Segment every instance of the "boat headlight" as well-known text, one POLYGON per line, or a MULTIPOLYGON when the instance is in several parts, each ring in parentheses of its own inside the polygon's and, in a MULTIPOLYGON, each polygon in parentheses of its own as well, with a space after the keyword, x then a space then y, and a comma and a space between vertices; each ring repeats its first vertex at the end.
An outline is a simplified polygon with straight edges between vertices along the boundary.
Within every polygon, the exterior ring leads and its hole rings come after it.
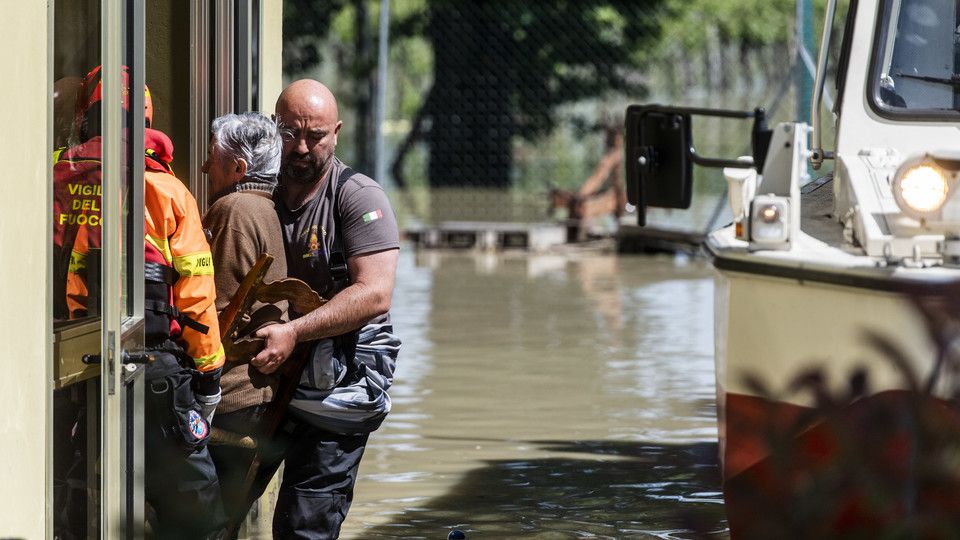
POLYGON ((891 186, 895 199, 899 207, 905 214, 918 219, 923 220, 936 216, 939 212, 948 198, 953 178, 957 171, 945 169, 942 165, 953 161, 937 159, 929 155, 925 155, 918 159, 908 160, 901 165, 896 172, 891 186))
POLYGON ((790 248, 791 223, 790 216, 790 201, 788 197, 769 195, 758 195, 752 201, 750 211, 749 232, 750 240, 749 249, 754 250, 766 249, 771 250, 786 250, 790 248))

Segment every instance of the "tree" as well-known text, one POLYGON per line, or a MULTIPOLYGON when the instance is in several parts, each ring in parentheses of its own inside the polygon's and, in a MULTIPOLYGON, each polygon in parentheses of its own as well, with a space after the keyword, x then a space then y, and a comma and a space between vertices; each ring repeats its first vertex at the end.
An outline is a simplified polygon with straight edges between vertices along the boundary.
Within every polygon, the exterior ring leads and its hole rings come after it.
POLYGON ((345 9, 352 10, 352 24, 348 31, 342 33, 336 37, 347 43, 351 53, 348 61, 350 66, 349 73, 353 84, 352 92, 340 98, 355 111, 356 119, 353 166, 362 172, 372 172, 374 168, 372 153, 374 134, 372 122, 372 105, 375 88, 376 50, 369 14, 370 0, 287 0, 284 5, 283 52, 284 73, 303 73, 325 60, 321 48, 334 26, 334 19, 345 9))
POLYGON ((302 73, 321 63, 324 59, 319 47, 322 41, 328 34, 334 16, 347 4, 349 0, 327 0, 323 1, 307 0, 285 0, 283 8, 283 73, 302 73))
MULTIPOLYGON (((404 0, 391 7, 391 46, 409 38, 426 37, 432 50, 433 84, 424 93, 406 138, 401 142, 391 171, 399 186, 404 187, 403 161, 417 142, 425 142, 429 149, 429 182, 431 186, 504 187, 510 185, 513 165, 513 144, 517 137, 532 141, 556 127, 558 106, 617 92, 639 98, 645 96, 644 71, 652 62, 677 59, 664 51, 682 49, 681 59, 696 55, 711 45, 707 33, 745 52, 771 45, 787 47, 792 37, 795 0, 487 0, 479 3, 449 0, 404 0)), ((321 62, 321 44, 329 46, 346 69, 353 89, 341 99, 357 110, 356 150, 361 162, 374 129, 367 126, 375 62, 369 26, 376 23, 377 0, 285 0, 284 59, 286 73, 303 72, 321 62), (352 10, 352 28, 327 40, 333 20, 344 10, 352 10)), ((824 0, 815 0, 820 14, 824 0)))
POLYGON ((506 0, 470 3, 433 0, 420 15, 434 51, 434 81, 395 160, 393 172, 398 184, 403 185, 402 161, 414 142, 425 139, 430 149, 429 181, 431 186, 508 187, 512 165, 512 139, 516 136, 531 139, 549 131, 555 124, 556 106, 599 95, 613 89, 640 94, 644 89, 638 74, 646 47, 656 42, 659 27, 653 14, 660 0, 594 0, 568 1, 532 0, 524 3, 506 0))

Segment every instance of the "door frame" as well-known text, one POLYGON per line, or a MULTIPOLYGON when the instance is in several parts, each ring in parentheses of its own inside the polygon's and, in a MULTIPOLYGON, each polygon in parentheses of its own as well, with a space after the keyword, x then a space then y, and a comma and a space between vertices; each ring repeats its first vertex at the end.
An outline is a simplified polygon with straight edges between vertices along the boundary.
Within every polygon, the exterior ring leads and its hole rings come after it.
POLYGON ((143 351, 143 237, 144 215, 143 182, 144 93, 136 90, 144 87, 144 51, 145 11, 144 0, 101 0, 101 56, 102 74, 116 74, 102 77, 103 104, 116 104, 102 107, 103 150, 102 161, 101 319, 100 338, 100 513, 101 539, 138 537, 143 535, 143 367, 125 361, 125 353, 143 351), (122 109, 122 66, 129 68, 129 110, 122 109))

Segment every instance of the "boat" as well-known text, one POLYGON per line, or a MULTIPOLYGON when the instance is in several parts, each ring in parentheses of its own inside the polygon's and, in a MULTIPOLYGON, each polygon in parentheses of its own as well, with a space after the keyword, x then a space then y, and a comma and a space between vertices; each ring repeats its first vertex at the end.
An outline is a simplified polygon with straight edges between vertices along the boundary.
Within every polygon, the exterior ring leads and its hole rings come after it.
POLYGON ((960 0, 852 0, 844 13, 838 14, 836 0, 827 0, 809 123, 791 122, 769 127, 763 110, 739 111, 645 104, 628 107, 625 124, 628 196, 643 226, 646 207, 689 208, 694 166, 723 168, 733 222, 707 235, 704 245, 716 269, 715 307, 716 380, 720 459, 729 522, 733 538, 798 537, 954 537, 960 529, 960 465, 960 422, 956 402, 959 372, 951 345, 957 334, 956 292, 960 269, 960 0), (698 154, 693 143, 693 118, 707 116, 750 124, 751 156, 714 158, 698 154), (831 53, 838 56, 834 110, 821 109, 831 53), (838 50, 830 51, 833 20, 845 20, 838 50), (835 148, 823 150, 824 130, 835 129, 835 148), (824 162, 833 164, 832 173, 820 175, 824 162))

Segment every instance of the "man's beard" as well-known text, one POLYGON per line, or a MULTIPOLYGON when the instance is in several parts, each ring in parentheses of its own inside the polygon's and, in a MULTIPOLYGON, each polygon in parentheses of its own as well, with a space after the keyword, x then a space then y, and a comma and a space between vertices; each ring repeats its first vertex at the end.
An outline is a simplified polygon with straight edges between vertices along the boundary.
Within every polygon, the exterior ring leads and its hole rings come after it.
POLYGON ((321 174, 326 168, 332 158, 332 154, 321 161, 320 159, 310 154, 303 157, 290 157, 285 159, 281 171, 282 180, 302 185, 306 185, 314 183, 321 179, 321 174))

